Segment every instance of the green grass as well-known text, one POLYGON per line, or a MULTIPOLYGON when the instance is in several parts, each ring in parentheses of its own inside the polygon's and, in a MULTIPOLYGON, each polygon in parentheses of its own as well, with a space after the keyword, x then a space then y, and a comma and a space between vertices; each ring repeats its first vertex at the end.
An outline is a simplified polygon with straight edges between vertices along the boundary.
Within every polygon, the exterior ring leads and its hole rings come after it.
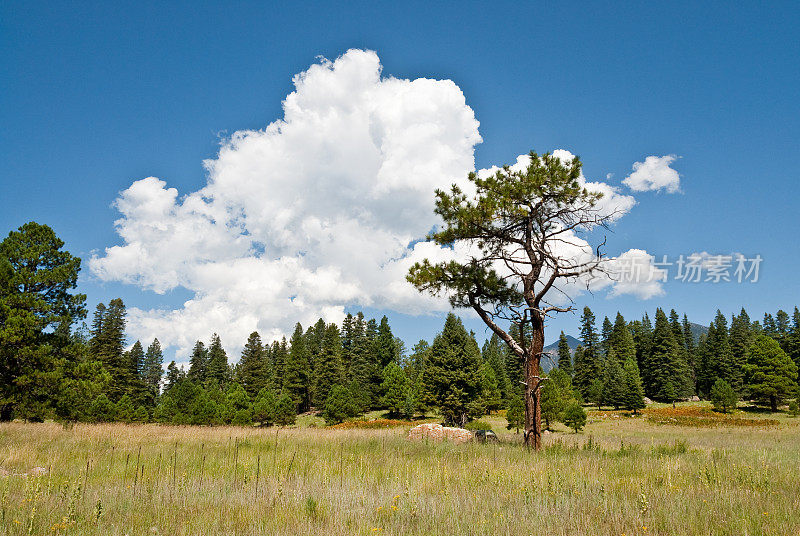
POLYGON ((0 477, 0 534, 182 535, 187 534, 399 534, 696 535, 795 535, 800 533, 800 420, 766 414, 750 417, 778 419, 779 425, 766 426, 695 428, 650 423, 646 418, 608 412, 593 414, 584 432, 576 435, 560 427, 544 437, 544 452, 528 452, 500 415, 485 416, 502 439, 500 444, 430 444, 405 440, 406 428, 333 430, 324 428, 265 429, 106 425, 77 425, 68 431, 53 423, 37 424, 8 423, 0 425, 0 467, 13 474, 0 477), (50 469, 42 477, 18 476, 38 466, 50 469))

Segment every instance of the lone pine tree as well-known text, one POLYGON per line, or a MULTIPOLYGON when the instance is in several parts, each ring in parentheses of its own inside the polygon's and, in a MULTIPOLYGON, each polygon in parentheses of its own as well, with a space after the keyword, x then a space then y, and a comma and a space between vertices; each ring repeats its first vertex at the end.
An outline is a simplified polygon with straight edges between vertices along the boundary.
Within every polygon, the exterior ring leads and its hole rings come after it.
POLYGON ((778 342, 770 337, 760 333, 755 339, 750 348, 747 364, 745 368, 745 376, 747 380, 747 388, 753 398, 767 401, 772 411, 777 411, 779 402, 788 396, 797 392, 798 368, 792 360, 781 348, 778 342))
POLYGON ((49 407, 52 393, 57 392, 58 370, 54 353, 56 329, 59 325, 67 327, 85 316, 85 295, 71 293, 76 286, 81 260, 63 249, 64 243, 49 226, 30 222, 11 232, 0 244, 0 420, 9 420, 15 415, 36 420, 43 419, 49 407))
POLYGON ((591 191, 581 184, 581 161, 576 157, 567 163, 549 153, 539 155, 532 151, 525 170, 506 166, 484 179, 474 172, 466 178, 476 193, 470 197, 455 184, 449 192, 436 190, 435 212, 443 219, 444 226, 428 238, 443 246, 464 244, 471 248, 471 255, 461 261, 452 260, 434 264, 426 260, 411 267, 408 278, 420 291, 449 295, 452 306, 472 308, 490 329, 500 337, 524 364, 525 443, 537 449, 541 448, 540 362, 544 343, 545 319, 553 313, 571 311, 572 307, 560 307, 547 302, 550 291, 563 291, 560 284, 603 271, 601 248, 574 246, 581 254, 564 255, 558 250, 564 239, 601 227, 612 221, 614 215, 603 210, 598 203, 603 193, 591 191), (508 330, 498 324, 498 320, 511 322, 522 336, 517 341, 508 330))

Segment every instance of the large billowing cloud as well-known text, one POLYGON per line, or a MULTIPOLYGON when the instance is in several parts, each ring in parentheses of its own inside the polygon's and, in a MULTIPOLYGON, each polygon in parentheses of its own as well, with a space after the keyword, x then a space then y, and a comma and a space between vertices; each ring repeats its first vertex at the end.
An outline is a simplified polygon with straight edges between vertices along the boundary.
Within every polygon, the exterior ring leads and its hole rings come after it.
MULTIPOLYGON (((90 260, 91 273, 103 280, 121 281, 160 293, 181 287, 193 292, 193 298, 175 310, 144 310, 133 308, 129 311, 129 332, 142 340, 157 336, 184 356, 194 341, 218 332, 229 349, 237 350, 256 328, 268 340, 290 332, 294 322, 311 323, 321 316, 328 321, 341 321, 346 306, 358 305, 417 314, 448 309, 447 300, 419 294, 404 278, 411 263, 426 257, 436 261, 464 253, 419 241, 438 222, 433 212, 433 190, 462 182, 474 166, 474 148, 481 140, 477 122, 460 89, 450 80, 383 78, 379 58, 373 51, 351 50, 333 62, 324 60, 294 78, 295 90, 284 101, 284 117, 261 130, 238 131, 224 142, 216 159, 204 162, 209 177, 206 187, 184 196, 154 176, 134 182, 114 203, 122 217, 115 223, 123 245, 110 247, 90 260)), ((620 216, 630 210, 635 201, 608 184, 583 180, 588 186, 605 192, 604 207, 620 216)), ((653 294, 607 281, 592 284, 646 297, 653 294)), ((587 244, 575 238, 579 248, 587 244)))

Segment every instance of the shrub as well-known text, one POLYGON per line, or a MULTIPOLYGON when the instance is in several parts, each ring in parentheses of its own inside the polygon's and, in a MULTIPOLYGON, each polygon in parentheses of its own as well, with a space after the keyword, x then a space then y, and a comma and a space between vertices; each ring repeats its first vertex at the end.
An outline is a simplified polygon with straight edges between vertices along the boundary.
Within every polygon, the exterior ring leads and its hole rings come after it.
POLYGON ((191 409, 191 415, 190 419, 192 424, 199 425, 211 425, 216 423, 218 419, 218 407, 216 403, 208 397, 205 392, 201 392, 197 398, 191 409))
POLYGON ((258 394, 253 406, 253 420, 263 426, 270 426, 275 422, 276 404, 276 395, 271 389, 263 388, 258 394))
POLYGON ((545 424, 545 428, 549 429, 554 422, 561 420, 562 416, 564 410, 573 398, 571 380, 569 376, 560 369, 556 368, 551 371, 547 378, 548 381, 543 382, 541 390, 541 414, 545 424))
POLYGON ((224 423, 229 424, 235 424, 233 421, 242 410, 246 410, 249 416, 250 412, 250 402, 249 397, 243 387, 238 384, 232 384, 228 389, 225 397, 225 401, 220 410, 220 415, 224 423))
POLYGON ((110 422, 116 420, 116 409, 113 403, 109 400, 105 394, 100 394, 95 398, 90 407, 90 414, 93 421, 98 422, 110 422))
POLYGON ((143 405, 139 405, 136 410, 134 416, 134 421, 136 422, 143 423, 148 421, 149 417, 147 409, 143 405))
POLYGON ((796 400, 789 403, 789 415, 793 417, 797 417, 800 413, 800 408, 798 407, 798 403, 796 400))
POLYGON ((116 403, 116 418, 124 422, 129 423, 134 420, 135 410, 131 397, 126 394, 116 403))
POLYGON ((577 433, 581 429, 585 426, 587 418, 584 408, 576 402, 574 402, 567 406, 564 412, 563 422, 577 433))
POLYGON ((276 425, 283 426, 291 425, 295 424, 297 413, 295 404, 291 396, 287 394, 282 394, 277 399, 275 403, 274 420, 276 425))
POLYGON ((465 429, 473 431, 478 430, 491 430, 492 426, 488 422, 481 420, 474 420, 467 423, 464 427, 465 429))
POLYGON ((738 396, 729 383, 721 379, 717 379, 710 392, 710 398, 715 409, 726 413, 735 408, 738 402, 738 396))
POLYGON ((350 417, 357 415, 359 410, 349 389, 341 385, 334 385, 331 389, 328 395, 322 415, 326 423, 330 425, 339 423, 350 417))
POLYGON ((247 409, 240 409, 235 413, 231 423, 236 426, 245 426, 252 425, 252 419, 251 412, 247 409))
POLYGON ((519 396, 513 395, 508 405, 506 416, 508 422, 507 429, 515 428, 518 434, 520 428, 524 426, 524 414, 525 410, 523 398, 519 396))

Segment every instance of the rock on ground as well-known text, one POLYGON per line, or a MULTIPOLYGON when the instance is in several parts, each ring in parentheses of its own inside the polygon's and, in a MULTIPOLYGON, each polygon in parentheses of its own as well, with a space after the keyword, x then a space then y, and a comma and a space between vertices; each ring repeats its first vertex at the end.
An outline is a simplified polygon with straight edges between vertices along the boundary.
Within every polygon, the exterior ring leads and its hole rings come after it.
POLYGON ((448 440, 457 443, 465 443, 473 439, 473 433, 465 429, 449 427, 444 427, 439 424, 433 423, 423 423, 411 429, 408 434, 409 439, 419 440, 428 439, 437 441, 448 440))

